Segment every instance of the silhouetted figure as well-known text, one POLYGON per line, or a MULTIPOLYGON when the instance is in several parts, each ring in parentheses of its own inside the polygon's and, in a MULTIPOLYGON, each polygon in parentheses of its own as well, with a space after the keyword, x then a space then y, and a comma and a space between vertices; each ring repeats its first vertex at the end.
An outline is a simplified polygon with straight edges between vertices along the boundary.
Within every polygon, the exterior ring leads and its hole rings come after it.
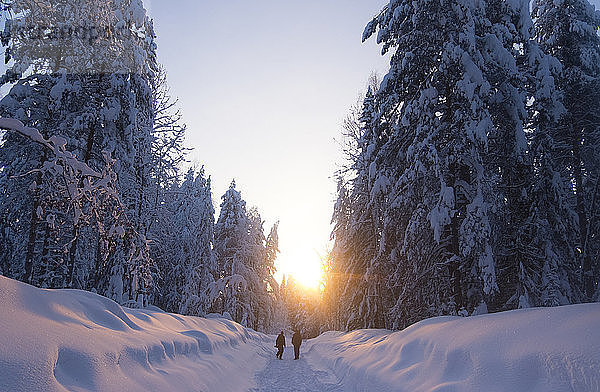
POLYGON ((281 361, 284 350, 284 348, 286 345, 284 333, 285 332, 281 331, 276 340, 276 344, 275 346, 278 350, 276 354, 276 358, 280 359, 281 361))
POLYGON ((302 341, 302 337, 299 331, 295 331, 295 332, 292 338, 292 343, 294 347, 294 350, 295 360, 299 359, 300 348, 302 341))

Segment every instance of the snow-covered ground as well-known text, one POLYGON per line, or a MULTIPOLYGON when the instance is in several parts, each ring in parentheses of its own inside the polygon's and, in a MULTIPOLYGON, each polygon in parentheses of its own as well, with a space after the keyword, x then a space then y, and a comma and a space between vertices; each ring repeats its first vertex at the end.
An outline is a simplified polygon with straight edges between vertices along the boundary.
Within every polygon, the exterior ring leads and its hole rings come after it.
POLYGON ((41 290, 0 276, 0 391, 244 391, 255 385, 254 380, 256 369, 263 368, 271 351, 271 338, 248 329, 226 319, 207 319, 181 316, 157 311, 122 308, 112 301, 92 293, 72 290, 41 290))
POLYGON ((300 361, 292 360, 292 350, 287 347, 283 362, 275 359, 274 336, 262 335, 223 318, 206 319, 169 314, 156 310, 135 310, 123 308, 111 301, 91 293, 71 290, 41 290, 0 276, 0 391, 283 391, 313 391, 326 392, 349 391, 425 391, 429 392, 472 391, 600 391, 600 304, 578 305, 549 309, 535 309, 466 318, 443 317, 427 320, 400 332, 365 330, 348 333, 330 332, 304 343, 300 361))
POLYGON ((353 391, 404 391, 411 392, 498 391, 525 392, 600 391, 600 303, 550 308, 521 310, 466 318, 456 317, 440 317, 423 321, 400 332, 391 333, 383 330, 362 330, 349 333, 329 332, 310 342, 307 356, 314 367, 331 369, 353 391))

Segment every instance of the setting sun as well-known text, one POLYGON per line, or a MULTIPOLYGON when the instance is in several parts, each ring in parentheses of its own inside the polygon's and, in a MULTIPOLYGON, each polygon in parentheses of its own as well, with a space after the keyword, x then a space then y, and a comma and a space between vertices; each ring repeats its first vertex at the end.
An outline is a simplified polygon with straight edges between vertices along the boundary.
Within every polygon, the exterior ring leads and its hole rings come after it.
POLYGON ((309 257, 304 258, 302 257, 286 258, 282 256, 278 263, 277 279, 280 283, 283 276, 292 277, 298 283, 308 289, 319 289, 322 279, 322 270, 321 261, 318 255, 314 254, 309 257))

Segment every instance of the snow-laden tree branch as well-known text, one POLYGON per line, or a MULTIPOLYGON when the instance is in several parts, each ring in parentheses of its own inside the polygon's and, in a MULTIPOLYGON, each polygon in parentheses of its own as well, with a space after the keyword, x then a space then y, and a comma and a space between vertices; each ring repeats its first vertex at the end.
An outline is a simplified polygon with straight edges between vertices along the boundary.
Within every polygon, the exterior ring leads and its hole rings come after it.
POLYGON ((0 118, 0 129, 17 133, 43 146, 48 154, 40 167, 22 175, 38 174, 30 188, 34 193, 36 201, 34 219, 38 223, 45 223, 52 232, 63 238, 63 251, 66 256, 67 261, 61 286, 73 288, 73 280, 76 273, 75 266, 76 250, 71 245, 75 243, 84 227, 94 228, 97 232, 99 247, 96 263, 96 274, 94 289, 102 291, 102 286, 107 290, 105 294, 120 302, 132 302, 121 298, 125 281, 135 287, 137 301, 143 306, 151 284, 149 268, 151 263, 147 241, 144 235, 138 233, 125 212, 126 208, 120 199, 117 189, 117 177, 113 169, 115 161, 107 151, 102 152, 105 164, 101 172, 94 170, 67 149, 67 139, 57 136, 52 136, 46 139, 37 129, 24 126, 22 122, 9 118, 0 118), (124 253, 124 258, 113 257, 118 252, 124 253))

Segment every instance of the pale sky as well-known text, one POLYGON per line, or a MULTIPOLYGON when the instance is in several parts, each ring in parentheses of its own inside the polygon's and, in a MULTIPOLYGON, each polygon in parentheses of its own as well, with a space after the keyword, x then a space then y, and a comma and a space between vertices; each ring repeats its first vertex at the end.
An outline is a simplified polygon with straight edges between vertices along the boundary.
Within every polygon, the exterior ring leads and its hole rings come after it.
POLYGON ((389 60, 383 59, 375 42, 361 43, 363 28, 387 1, 383 0, 307 0, 303 1, 259 0, 204 1, 192 0, 152 0, 150 6, 158 39, 160 60, 166 67, 173 94, 179 97, 188 130, 187 143, 195 149, 191 157, 194 162, 204 165, 212 177, 214 203, 218 207, 221 197, 234 177, 248 206, 257 206, 266 222, 265 231, 276 221, 280 221, 280 256, 278 262, 279 273, 302 275, 309 273, 316 277, 320 269, 319 255, 325 254, 330 234, 330 222, 335 196, 335 184, 331 177, 340 161, 339 148, 334 138, 339 139, 343 119, 365 85, 372 71, 385 72, 389 60))

